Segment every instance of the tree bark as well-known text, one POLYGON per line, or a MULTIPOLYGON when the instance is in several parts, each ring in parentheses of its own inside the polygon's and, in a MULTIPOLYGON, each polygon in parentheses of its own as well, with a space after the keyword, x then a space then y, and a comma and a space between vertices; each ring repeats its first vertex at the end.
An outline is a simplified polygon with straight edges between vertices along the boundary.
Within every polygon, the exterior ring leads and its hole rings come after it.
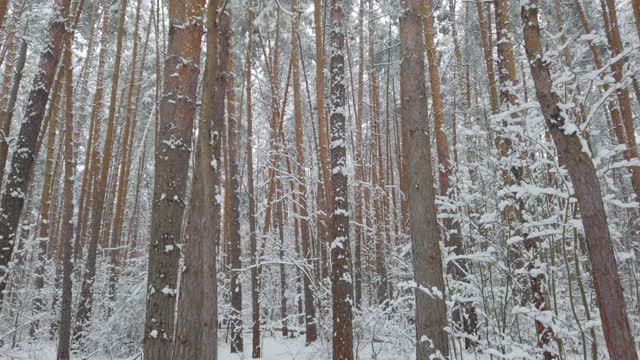
POLYGON ((53 81, 61 53, 63 36, 65 32, 65 21, 69 13, 70 0, 56 0, 54 4, 55 9, 49 24, 48 42, 40 57, 38 68, 26 105, 25 116, 17 140, 17 150, 12 157, 11 168, 8 174, 7 181, 0 206, 0 218, 4 219, 0 224, 0 304, 2 303, 3 295, 10 268, 10 264, 15 244, 17 240, 16 233, 23 208, 29 179, 33 170, 35 159, 37 138, 41 126, 53 81))
MULTIPOLYGON (((238 159, 239 142, 238 138, 238 119, 236 112, 235 80, 233 74, 234 54, 230 51, 228 56, 227 101, 228 153, 229 171, 227 175, 229 187, 225 192, 229 193, 228 242, 230 273, 231 312, 228 317, 231 324, 231 353, 243 352, 242 323, 242 286, 239 272, 242 266, 242 241, 240 231, 240 221, 241 217, 240 210, 240 165, 238 159)), ((246 61, 251 61, 249 46, 246 61)), ((252 26, 250 23, 248 31, 251 38, 252 26)))
POLYGON ((193 187, 190 208, 191 217, 187 227, 188 236, 181 279, 181 293, 177 318, 175 347, 173 360, 182 360, 206 358, 215 360, 217 356, 217 314, 216 245, 220 239, 221 229, 219 219, 215 214, 220 212, 221 203, 217 200, 221 168, 221 142, 224 125, 226 78, 226 67, 230 50, 230 17, 226 14, 218 14, 218 1, 210 1, 207 6, 207 48, 201 111, 195 157, 193 187))
POLYGON ((60 240, 62 244, 62 292, 60 316, 60 325, 57 356, 57 360, 70 360, 71 325, 72 309, 72 288, 73 256, 73 233, 74 229, 73 218, 74 211, 73 194, 75 171, 74 173, 75 163, 73 153, 73 95, 72 40, 72 32, 67 32, 64 39, 65 47, 63 58, 64 81, 65 111, 64 154, 63 211, 61 223, 60 240))
MULTIPOLYGON (((249 231, 249 248, 251 260, 251 265, 254 266, 257 258, 257 245, 256 206, 254 184, 253 151, 253 116, 252 93, 252 62, 253 40, 253 26, 254 10, 251 0, 249 2, 249 30, 246 61, 247 75, 246 81, 247 103, 247 144, 246 144, 248 195, 249 231)), ((236 312, 236 322, 232 324, 232 337, 234 333, 236 338, 235 349, 238 352, 242 352, 242 333, 241 312, 236 312)), ((251 292, 252 314, 254 316, 256 307, 259 306, 257 293, 258 281, 257 269, 251 269, 251 292)))
POLYGON ((133 44, 131 52, 130 74, 126 101, 124 125, 121 144, 119 170, 114 173, 114 180, 117 174, 117 188, 115 194, 115 206, 110 246, 112 250, 110 252, 110 259, 111 265, 109 279, 109 298, 113 301, 115 298, 116 287, 118 279, 120 248, 122 241, 122 231, 124 220, 124 213, 127 201, 127 196, 129 185, 129 180, 130 166, 129 159, 132 149, 130 148, 129 139, 136 125, 136 118, 133 112, 134 108, 134 95, 137 64, 138 42, 140 18, 141 0, 137 0, 134 30, 133 35, 133 44))
POLYGON ((330 130, 331 180, 331 222, 330 226, 331 240, 331 252, 332 270, 331 274, 333 309, 333 360, 353 360, 352 301, 352 280, 350 268, 349 217, 347 163, 346 153, 345 120, 347 101, 345 89, 345 13, 343 0, 332 0, 330 7, 331 22, 330 51, 330 89, 331 93, 330 110, 330 130))
MULTIPOLYGON (((118 28, 110 102, 106 133, 101 161, 97 152, 93 153, 96 176, 93 186, 93 193, 90 237, 81 293, 81 302, 78 308, 74 340, 79 341, 83 336, 83 332, 91 317, 93 301, 93 284, 95 277, 98 244, 100 240, 105 200, 108 190, 108 182, 110 176, 115 134, 116 97, 118 88, 120 63, 121 63, 122 46, 127 0, 120 0, 120 14, 118 28)), ((97 87, 92 111, 97 120, 102 106, 103 87, 97 87)), ((101 44, 102 48, 99 57, 106 56, 101 53, 105 50, 108 39, 108 31, 102 35, 101 44)), ((108 29, 108 11, 104 11, 103 30, 108 29)), ((104 9, 108 9, 110 3, 105 0, 104 9)), ((98 80, 97 84, 101 86, 102 82, 98 80)))
POLYGON ((155 172, 151 227, 151 240, 149 252, 148 289, 145 327, 144 350, 144 358, 150 360, 159 360, 171 358, 174 329, 174 315, 177 289, 178 261, 180 253, 178 245, 182 243, 182 223, 185 205, 187 177, 192 139, 193 120, 196 107, 196 91, 200 64, 201 40, 203 31, 202 20, 203 0, 172 0, 168 2, 170 30, 164 69, 164 92, 161 103, 155 154, 155 172))
MULTIPOLYGON (((623 82, 625 76, 624 72, 626 61, 626 57, 622 57, 611 64, 611 68, 615 81, 621 85, 617 87, 616 92, 625 133, 626 147, 627 145, 626 157, 632 161, 638 159, 638 148, 636 140, 633 116, 629 91, 623 82)), ((623 51, 623 44, 621 39, 617 16, 616 4, 615 0, 601 0, 605 30, 611 52, 611 59, 618 58, 623 51)), ((635 165, 630 168, 632 172, 632 184, 637 195, 640 195, 640 166, 635 165)))
MULTIPOLYGON (((327 126, 325 116, 325 98, 324 69, 325 65, 324 54, 324 46, 323 27, 321 23, 321 12, 322 0, 314 0, 315 52, 316 56, 315 60, 316 64, 316 108, 318 119, 318 139, 320 152, 319 159, 324 191, 320 196, 324 195, 324 205, 325 217, 324 215, 325 228, 331 225, 327 223, 330 221, 331 197, 330 193, 331 187, 331 178, 329 152, 329 146, 327 132, 327 126)), ((325 246, 329 239, 326 239, 321 246, 325 246)))
POLYGON ((562 110, 559 96, 554 92, 549 63, 544 61, 538 14, 538 0, 530 0, 521 7, 524 33, 525 47, 536 90, 536 95, 548 128, 556 145, 560 163, 565 165, 572 181, 580 208, 589 256, 593 269, 594 285, 604 334, 610 357, 616 359, 637 359, 633 337, 628 323, 622 288, 617 269, 614 252, 609 232, 602 194, 594 165, 587 152, 583 151, 583 145, 578 134, 567 130, 565 116, 562 110))
POLYGON ((432 355, 448 357, 448 336, 444 329, 447 325, 443 271, 439 244, 440 238, 437 225, 431 154, 429 146, 430 142, 427 124, 424 120, 427 116, 426 91, 423 79, 425 74, 423 58, 424 48, 422 39, 420 19, 421 15, 420 0, 403 0, 400 21, 401 59, 401 110, 404 121, 403 131, 407 144, 407 166, 409 182, 409 194, 410 229, 414 254, 416 290, 416 358, 420 360, 430 359, 432 355))
POLYGON ((302 251, 304 258, 306 271, 303 274, 304 300, 305 320, 305 344, 309 345, 317 340, 316 319, 313 292, 311 286, 311 280, 309 276, 312 272, 312 267, 310 247, 310 230, 308 222, 307 193, 306 178, 305 173, 304 138, 300 81, 300 68, 299 70, 300 57, 298 43, 298 27, 300 14, 296 0, 292 0, 292 9, 295 13, 292 25, 292 47, 291 49, 293 86, 295 133, 296 143, 295 143, 297 166, 297 187, 298 206, 302 251))

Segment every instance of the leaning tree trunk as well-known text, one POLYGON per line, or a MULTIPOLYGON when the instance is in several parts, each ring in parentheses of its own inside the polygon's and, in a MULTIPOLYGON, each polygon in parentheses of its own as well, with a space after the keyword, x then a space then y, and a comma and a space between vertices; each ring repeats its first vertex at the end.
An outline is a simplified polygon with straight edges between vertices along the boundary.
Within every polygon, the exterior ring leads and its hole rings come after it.
POLYGON ((428 123, 423 120, 427 118, 426 90, 424 83, 425 68, 423 60, 424 46, 422 42, 420 0, 402 0, 403 11, 400 18, 401 56, 401 113, 404 120, 403 137, 407 143, 407 167, 409 182, 409 194, 410 231, 413 245, 415 268, 416 294, 416 337, 417 343, 416 356, 417 360, 425 360, 438 353, 444 357, 448 357, 448 337, 444 329, 447 325, 443 270, 439 244, 440 238, 437 224, 434 187, 432 175, 432 164, 428 131, 428 123))
POLYGON ((69 13, 70 0, 56 0, 54 4, 54 11, 49 26, 49 41, 42 53, 39 62, 39 69, 34 79, 32 88, 29 94, 25 111, 25 118, 22 123, 17 140, 17 150, 12 157, 11 168, 8 174, 7 181, 0 205, 0 218, 4 218, 0 225, 0 304, 2 300, 15 243, 17 242, 16 234, 25 200, 28 182, 34 166, 37 140, 49 97, 50 92, 62 49, 63 36, 65 32, 65 21, 69 13))
POLYGON ((201 23, 203 0, 171 0, 168 5, 170 29, 164 71, 164 94, 161 102, 155 154, 155 172, 151 227, 151 243, 149 249, 148 290, 144 342, 144 359, 157 360, 167 359, 171 357, 174 332, 174 317, 177 289, 179 251, 178 244, 182 243, 182 222, 184 213, 194 114, 196 109, 196 94, 203 28, 201 23))
POLYGON ((609 232, 602 194, 594 165, 587 151, 583 151, 583 145, 577 132, 568 129, 560 97, 553 91, 553 83, 550 72, 550 63, 544 61, 538 14, 538 0, 530 0, 522 6, 521 13, 523 22, 525 47, 536 90, 536 94, 548 129, 557 147, 559 160, 568 170, 580 208, 589 256, 593 270, 594 286, 605 338, 610 358, 615 359, 637 359, 633 336, 628 323, 622 288, 617 269, 614 251, 609 232))
POLYGON ((345 37, 345 13, 343 0, 332 0, 330 5, 331 23, 330 50, 330 89, 331 93, 330 108, 330 131, 331 185, 331 203, 330 244, 332 267, 331 277, 333 306, 333 360, 353 360, 352 301, 352 289, 350 264, 348 188, 345 119, 347 102, 345 90, 345 37))

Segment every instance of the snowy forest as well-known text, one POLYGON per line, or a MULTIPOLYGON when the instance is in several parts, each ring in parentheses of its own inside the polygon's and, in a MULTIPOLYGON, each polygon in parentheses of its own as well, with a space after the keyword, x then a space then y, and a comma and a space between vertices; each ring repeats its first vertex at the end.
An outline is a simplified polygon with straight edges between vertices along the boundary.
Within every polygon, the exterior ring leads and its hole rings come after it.
POLYGON ((640 353, 640 163, 638 142, 640 123, 640 0, 0 0, 0 359, 229 360, 233 359, 436 360, 564 359, 569 360, 637 360, 640 353))

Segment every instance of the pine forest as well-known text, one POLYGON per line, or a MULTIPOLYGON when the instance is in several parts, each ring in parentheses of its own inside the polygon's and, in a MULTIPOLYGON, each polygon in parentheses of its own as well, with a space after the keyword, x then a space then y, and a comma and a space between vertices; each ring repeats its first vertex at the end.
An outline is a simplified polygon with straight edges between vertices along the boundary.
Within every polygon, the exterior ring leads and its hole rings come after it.
POLYGON ((0 0, 0 360, 231 360, 235 359, 294 360, 638 360, 640 353, 640 109, 640 0, 0 0))

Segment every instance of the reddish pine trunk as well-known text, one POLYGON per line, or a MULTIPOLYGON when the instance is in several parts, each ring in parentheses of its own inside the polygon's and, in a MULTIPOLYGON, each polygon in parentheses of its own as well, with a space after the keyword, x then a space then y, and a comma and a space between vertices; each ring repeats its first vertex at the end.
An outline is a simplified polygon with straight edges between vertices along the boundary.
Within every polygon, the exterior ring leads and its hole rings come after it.
POLYGON ((54 13, 49 26, 48 44, 41 54, 38 67, 39 71, 36 75, 26 103, 25 116, 17 140, 17 149, 22 149, 13 154, 10 170, 0 206, 0 217, 4 219, 0 224, 0 303, 2 302, 3 292, 6 286, 7 276, 16 240, 16 233, 24 204, 29 179, 33 170, 38 136, 49 97, 49 95, 61 53, 63 36, 65 32, 65 20, 69 12, 70 0, 56 0, 54 13))
POLYGON ((538 0, 529 0, 522 8, 522 18, 524 26, 525 46, 538 99, 548 128, 558 149, 559 162, 566 166, 573 184, 580 209, 589 255, 593 269, 594 285, 604 334, 610 357, 614 359, 637 359, 633 337, 628 323, 622 288, 618 272, 601 191, 595 168, 589 155, 584 151, 578 133, 567 134, 560 98, 553 90, 549 63, 543 62, 543 53, 538 16, 538 0))
POLYGON ((169 36, 164 69, 164 95, 161 101, 155 156, 155 173, 149 256, 148 289, 144 345, 144 358, 150 360, 170 359, 174 330, 174 316, 177 288, 179 249, 177 245, 182 243, 182 224, 186 195, 186 186, 192 138, 193 121, 196 108, 196 93, 203 28, 201 21, 203 1, 195 0, 170 0, 169 5, 169 36))

